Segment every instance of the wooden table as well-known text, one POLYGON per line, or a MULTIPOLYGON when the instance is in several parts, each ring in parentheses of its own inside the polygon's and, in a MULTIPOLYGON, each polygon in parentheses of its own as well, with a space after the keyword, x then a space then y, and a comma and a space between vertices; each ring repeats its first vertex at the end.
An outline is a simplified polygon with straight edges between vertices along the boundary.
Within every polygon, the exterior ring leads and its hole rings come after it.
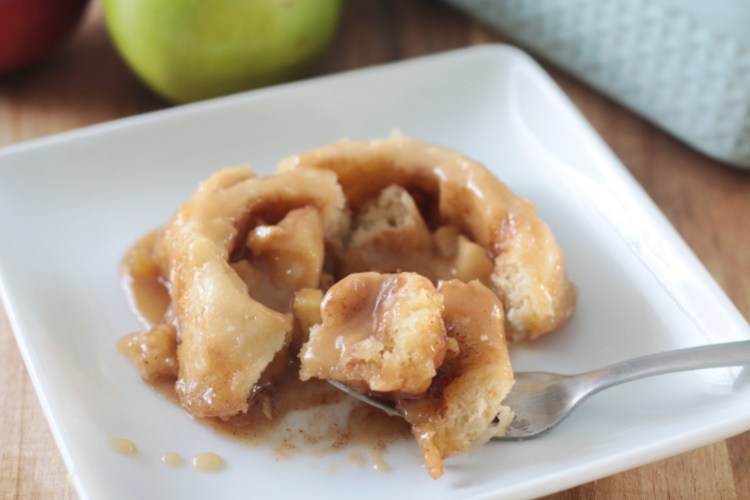
MULTIPOLYGON (((548 70, 659 206, 746 318, 750 318, 750 172, 738 171, 701 156, 643 120, 553 68, 548 70)), ((23 71, 0 77, 0 146, 169 106, 143 87, 120 61, 107 36, 98 4, 93 4, 73 41, 51 59, 23 71)), ((429 0, 349 0, 339 36, 316 72, 321 74, 372 65, 475 44, 503 41, 500 37, 448 6, 429 0)), ((24 366, 5 315, 0 308, 0 491, 5 499, 76 498, 24 366)), ((750 432, 733 438, 553 495, 549 499, 601 498, 750 499, 750 432)))

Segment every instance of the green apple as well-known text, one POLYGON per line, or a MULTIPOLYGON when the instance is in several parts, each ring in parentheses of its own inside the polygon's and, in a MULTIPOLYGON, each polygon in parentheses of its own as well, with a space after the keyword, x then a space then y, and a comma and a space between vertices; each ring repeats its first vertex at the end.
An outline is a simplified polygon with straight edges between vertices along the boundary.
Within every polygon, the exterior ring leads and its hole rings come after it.
POLYGON ((328 46, 336 30, 341 10, 341 0, 103 0, 106 22, 117 49, 136 74, 154 91, 173 102, 189 102, 287 81, 304 75, 328 46))

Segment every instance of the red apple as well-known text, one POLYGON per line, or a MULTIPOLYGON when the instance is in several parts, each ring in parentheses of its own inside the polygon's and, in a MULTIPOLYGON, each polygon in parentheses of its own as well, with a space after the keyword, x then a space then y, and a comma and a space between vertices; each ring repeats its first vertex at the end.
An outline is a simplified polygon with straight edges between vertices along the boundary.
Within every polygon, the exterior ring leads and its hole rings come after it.
POLYGON ((62 44, 72 32, 80 19, 88 0, 0 0, 0 74, 4 73, 40 60, 62 44))

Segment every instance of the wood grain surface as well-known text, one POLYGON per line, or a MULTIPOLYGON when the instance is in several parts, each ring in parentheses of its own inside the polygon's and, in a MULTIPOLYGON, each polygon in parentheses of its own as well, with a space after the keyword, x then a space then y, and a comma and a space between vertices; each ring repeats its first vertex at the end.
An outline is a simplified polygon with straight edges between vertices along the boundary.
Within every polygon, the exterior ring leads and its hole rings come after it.
MULTIPOLYGON (((744 316, 750 319, 750 173, 730 168, 700 155, 643 120, 553 68, 544 65, 677 229, 744 316)), ((83 24, 69 44, 51 58, 28 69, 0 77, 0 147, 67 130, 167 107, 166 103, 142 86, 119 59, 108 37, 97 3, 91 5, 83 24)), ((452 8, 432 0, 348 0, 338 38, 315 72, 326 74, 408 58, 476 44, 502 42, 502 38, 452 8)), ((0 486, 3 499, 72 499, 77 498, 33 389, 4 312, 0 309, 0 486)), ((708 446, 552 495, 547 499, 750 499, 750 432, 708 446)))

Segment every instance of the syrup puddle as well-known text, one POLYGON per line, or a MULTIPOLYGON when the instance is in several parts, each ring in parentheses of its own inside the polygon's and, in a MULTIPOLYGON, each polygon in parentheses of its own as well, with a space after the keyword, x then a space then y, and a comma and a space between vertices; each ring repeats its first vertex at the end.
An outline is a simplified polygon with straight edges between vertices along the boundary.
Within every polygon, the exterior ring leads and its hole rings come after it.
POLYGON ((111 449, 120 454, 126 456, 133 456, 137 454, 137 447, 131 440, 127 439, 113 439, 109 444, 111 449))
POLYGON ((160 458, 161 462, 166 465, 170 467, 177 467, 182 465, 183 459, 178 453, 174 452, 165 452, 160 458))
POLYGON ((221 470, 224 466, 224 460, 217 454, 210 452, 203 452, 194 456, 192 460, 192 465, 198 470, 202 472, 215 472, 221 470))

